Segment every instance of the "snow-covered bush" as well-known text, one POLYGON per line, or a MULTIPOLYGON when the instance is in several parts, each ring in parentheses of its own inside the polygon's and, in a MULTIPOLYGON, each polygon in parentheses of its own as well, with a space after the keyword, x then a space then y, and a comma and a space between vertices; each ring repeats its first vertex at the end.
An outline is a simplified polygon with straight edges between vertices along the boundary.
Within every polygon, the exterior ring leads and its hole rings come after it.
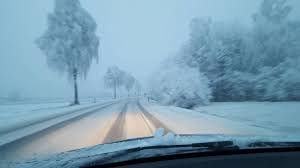
POLYGON ((152 94, 162 102, 169 105, 175 105, 181 107, 187 108, 191 108, 198 105, 208 104, 210 100, 211 96, 211 91, 209 87, 209 82, 207 78, 196 69, 181 65, 173 64, 162 67, 159 72, 160 73, 156 73, 154 80, 152 83, 152 94))

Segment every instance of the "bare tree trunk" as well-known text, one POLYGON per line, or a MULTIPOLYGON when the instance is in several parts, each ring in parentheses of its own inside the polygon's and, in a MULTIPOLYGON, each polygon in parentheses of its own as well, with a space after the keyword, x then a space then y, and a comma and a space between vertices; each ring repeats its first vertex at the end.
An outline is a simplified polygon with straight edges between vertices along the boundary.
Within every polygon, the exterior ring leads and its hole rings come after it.
POLYGON ((117 92, 116 88, 117 90, 116 85, 116 83, 114 83, 114 99, 118 98, 117 97, 117 93, 115 92, 117 92))
POLYGON ((78 98, 78 93, 77 78, 78 72, 76 68, 74 68, 73 73, 74 87, 74 103, 75 105, 79 105, 80 104, 78 98))

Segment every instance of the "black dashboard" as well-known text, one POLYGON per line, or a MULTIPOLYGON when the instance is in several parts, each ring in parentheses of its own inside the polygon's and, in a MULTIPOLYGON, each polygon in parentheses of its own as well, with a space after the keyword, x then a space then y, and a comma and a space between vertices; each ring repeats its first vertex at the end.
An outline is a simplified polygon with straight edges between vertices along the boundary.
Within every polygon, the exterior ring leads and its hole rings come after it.
POLYGON ((90 166, 86 167, 111 167, 134 168, 187 168, 218 168, 220 167, 225 168, 229 167, 230 168, 300 168, 300 148, 268 148, 264 149, 258 148, 258 149, 231 151, 209 152, 205 152, 189 154, 172 155, 170 156, 158 157, 139 159, 128 161, 101 165, 101 164, 90 166))

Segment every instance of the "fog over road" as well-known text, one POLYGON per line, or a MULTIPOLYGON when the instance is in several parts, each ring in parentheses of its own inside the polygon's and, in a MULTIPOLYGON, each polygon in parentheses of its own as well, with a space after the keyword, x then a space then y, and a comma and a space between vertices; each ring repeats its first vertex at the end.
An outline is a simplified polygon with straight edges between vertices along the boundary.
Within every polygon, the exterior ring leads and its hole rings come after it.
POLYGON ((1 159, 6 160, 13 160, 26 159, 36 156, 43 156, 96 145, 105 143, 109 143, 127 139, 152 136, 158 128, 164 128, 166 132, 173 132, 179 134, 207 133, 242 134, 243 129, 252 130, 256 133, 260 132, 264 134, 271 131, 263 128, 257 128, 248 125, 237 123, 224 119, 217 118, 212 116, 211 117, 195 112, 180 111, 176 110, 172 111, 172 107, 162 107, 158 108, 144 101, 132 98, 133 99, 122 100, 115 103, 110 103, 105 105, 101 105, 97 108, 78 116, 59 123, 46 129, 24 137, 7 144, 0 146, 1 159))

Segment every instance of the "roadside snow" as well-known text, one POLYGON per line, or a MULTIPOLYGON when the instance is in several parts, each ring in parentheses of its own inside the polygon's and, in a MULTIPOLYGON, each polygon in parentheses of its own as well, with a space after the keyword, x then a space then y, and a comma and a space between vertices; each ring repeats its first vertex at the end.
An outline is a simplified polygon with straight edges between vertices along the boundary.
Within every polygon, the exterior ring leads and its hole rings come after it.
MULTIPOLYGON (((88 111, 99 108, 100 105, 113 102, 108 100, 104 100, 96 103, 87 103, 76 106, 60 106, 54 107, 54 103, 48 106, 44 105, 42 109, 40 109, 41 105, 34 106, 30 104, 26 105, 15 106, 14 109, 19 111, 2 111, 0 114, 0 146, 2 145, 31 134, 40 130, 42 130, 50 126, 74 117, 87 112, 88 111), (32 110, 26 111, 28 109, 32 110), (23 108, 25 111, 22 111, 23 108)), ((5 106, 0 106, 0 109, 8 109, 6 104, 5 106)))
POLYGON ((54 114, 63 112, 66 109, 70 109, 79 108, 77 107, 72 107, 67 104, 69 103, 52 103, 48 104, 32 104, 12 105, 0 105, 0 134, 10 129, 10 128, 14 128, 15 126, 20 125, 29 121, 33 121, 38 119, 39 118, 48 116, 54 114))
POLYGON ((177 134, 215 134, 238 135, 277 135, 281 133, 276 130, 274 130, 267 127, 255 125, 255 123, 244 122, 242 121, 229 119, 225 118, 217 117, 213 115, 208 115, 205 113, 201 113, 194 110, 190 110, 172 106, 164 106, 158 105, 154 103, 149 104, 148 102, 142 100, 142 103, 153 115, 167 126, 173 131, 177 134))
MULTIPOLYGON (((273 128, 268 125, 261 122, 273 117, 272 114, 281 112, 280 108, 289 108, 288 114, 297 118, 297 112, 299 108, 299 103, 292 103, 286 102, 281 104, 265 103, 255 103, 251 102, 241 103, 214 103, 209 106, 199 107, 195 110, 189 110, 181 108, 169 106, 162 106, 152 103, 150 104, 145 101, 142 101, 143 106, 157 118, 175 132, 165 134, 162 128, 158 129, 153 137, 119 142, 115 143, 99 145, 89 148, 85 148, 62 153, 48 157, 39 157, 32 160, 20 161, 18 163, 10 162, 0 162, 0 166, 19 167, 44 167, 48 168, 61 167, 78 167, 94 161, 106 160, 112 156, 115 156, 113 152, 121 152, 124 150, 149 146, 166 145, 178 145, 204 142, 227 141, 232 141, 241 148, 247 148, 249 143, 260 141, 267 142, 299 142, 300 137, 299 134, 287 134, 273 128), (216 113, 222 110, 223 116, 216 116, 216 113), (199 134, 197 135, 188 135, 180 136, 175 134, 199 134), (256 113, 250 113, 251 109, 256 111, 256 113), (246 111, 243 113, 239 112, 242 110, 246 111), (248 120, 252 118, 254 120, 248 120)), ((282 117, 278 114, 274 118, 273 122, 278 121, 284 123, 290 123, 287 121, 280 121, 290 119, 293 117, 282 117)), ((141 153, 143 157, 151 156, 154 153, 141 153)), ((297 122, 290 122, 295 124, 297 122)))
MULTIPOLYGON (((68 102, 64 102, 66 103, 53 103, 33 104, 29 104, 7 105, 0 105, 0 135, 11 130, 13 130, 19 127, 21 127, 27 124, 33 123, 44 119, 58 115, 67 112, 65 111, 70 111, 89 106, 94 105, 94 103, 90 102, 85 102, 78 106, 70 106, 68 102)), ((101 100, 103 101, 98 101, 98 103, 102 103, 109 100, 101 100)))
MULTIPOLYGON (((106 135, 105 133, 113 122, 124 105, 125 103, 122 102, 111 105, 101 105, 93 112, 83 112, 81 111, 75 114, 70 115, 58 118, 58 119, 46 121, 41 124, 33 126, 26 131, 29 132, 38 129, 47 128, 30 136, 2 147, 0 145, 0 151, 1 155, 0 160, 15 161, 34 158, 37 156, 42 157, 50 156, 58 153, 82 148, 89 147, 96 145, 101 144, 106 135), (68 118, 78 116, 78 114, 90 114, 76 120, 72 120, 72 122, 69 122, 68 118), (63 122, 67 120, 67 122, 63 122), (52 125, 56 124, 56 126, 52 125)), ((0 136, 0 143, 3 138, 0 136)), ((23 133, 18 134, 14 134, 17 136, 23 133)))
POLYGON ((215 117, 228 119, 233 121, 237 121, 245 123, 249 125, 253 125, 258 127, 262 127, 273 130, 279 132, 283 134, 300 134, 300 124, 299 120, 300 116, 300 102, 225 102, 221 103, 213 103, 207 106, 202 106, 195 109, 195 110, 200 112, 205 115, 210 116, 215 116, 215 117))

